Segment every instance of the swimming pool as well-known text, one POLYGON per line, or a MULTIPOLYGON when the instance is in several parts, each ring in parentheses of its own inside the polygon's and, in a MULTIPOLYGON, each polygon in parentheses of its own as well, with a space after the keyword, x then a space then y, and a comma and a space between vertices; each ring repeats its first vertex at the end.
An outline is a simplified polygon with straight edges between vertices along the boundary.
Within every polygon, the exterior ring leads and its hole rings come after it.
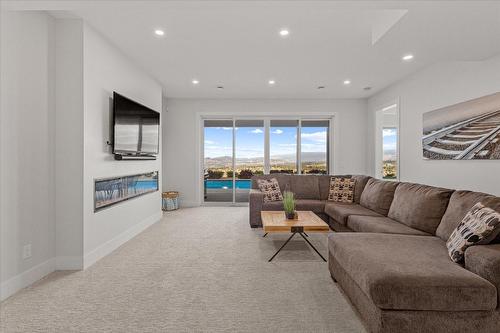
MULTIPOLYGON (((208 189, 232 189, 232 180, 205 180, 205 187, 208 189)), ((243 180, 236 180, 236 189, 250 189, 251 187, 251 180, 245 180, 247 179, 243 180)))

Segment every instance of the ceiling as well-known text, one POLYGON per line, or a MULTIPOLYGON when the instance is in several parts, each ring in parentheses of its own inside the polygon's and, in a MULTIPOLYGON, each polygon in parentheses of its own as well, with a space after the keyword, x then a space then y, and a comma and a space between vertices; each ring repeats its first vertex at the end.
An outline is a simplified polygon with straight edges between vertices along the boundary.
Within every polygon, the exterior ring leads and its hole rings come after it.
POLYGON ((490 1, 208 1, 5 1, 5 8, 47 10, 56 16, 80 16, 162 84, 167 97, 186 98, 365 98, 424 67, 443 61, 474 61, 483 60, 500 53, 500 2, 490 1), (409 53, 414 54, 414 60, 407 62, 401 60, 402 56, 409 53), (291 32, 285 39, 278 34, 283 27, 291 32), (154 34, 156 28, 166 32, 162 38, 154 34), (268 84, 270 79, 277 81, 273 87, 268 84), (343 80, 351 80, 351 85, 344 85, 343 80), (191 84, 193 79, 200 80, 198 85, 191 84))

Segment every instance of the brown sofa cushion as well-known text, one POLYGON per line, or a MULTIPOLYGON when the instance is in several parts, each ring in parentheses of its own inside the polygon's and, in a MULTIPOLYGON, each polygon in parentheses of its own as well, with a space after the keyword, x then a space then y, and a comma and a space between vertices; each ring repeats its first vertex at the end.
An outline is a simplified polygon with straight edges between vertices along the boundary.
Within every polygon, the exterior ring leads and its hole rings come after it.
POLYGON ((382 216, 377 213, 358 204, 341 203, 331 202, 326 202, 325 207, 325 213, 335 220, 341 224, 346 225, 347 221, 347 218, 351 215, 379 216, 382 216))
POLYGON ((470 247, 465 251, 465 268, 487 280, 497 287, 498 304, 500 305, 500 281, 500 244, 490 244, 488 245, 478 245, 470 247))
POLYGON ((462 311, 485 310, 494 310, 497 305, 497 290, 493 284, 449 260, 445 243, 437 237, 428 237, 405 235, 366 233, 336 233, 329 236, 329 249, 337 262, 357 285, 373 302, 380 309, 407 310, 462 311))
POLYGON ((327 200, 328 198, 329 192, 330 178, 333 176, 325 175, 317 175, 318 179, 320 191, 320 199, 323 200, 327 200))
POLYGON ((417 235, 426 236, 430 236, 430 234, 424 232, 416 229, 411 228, 405 225, 387 217, 379 216, 381 217, 371 216, 366 216, 352 215, 348 217, 347 226, 352 230, 358 232, 384 233, 395 234, 417 235))
POLYGON ((374 211, 382 215, 387 216, 390 207, 394 196, 394 193, 399 183, 397 182, 377 180, 377 179, 372 178, 367 181, 367 183, 361 195, 360 202, 361 205, 374 211))
POLYGON ((367 183, 372 178, 368 176, 362 175, 353 175, 352 178, 356 180, 355 188, 354 193, 354 202, 359 204, 362 194, 367 183))
POLYGON ((284 210, 282 201, 275 201, 273 202, 263 202, 262 207, 262 211, 280 211, 284 210))
POLYGON ((458 226, 467 213, 476 203, 481 202, 487 207, 500 212, 500 197, 497 197, 483 193, 477 192, 459 190, 454 192, 451 197, 445 213, 436 231, 436 235, 445 241, 449 238, 454 229, 458 226))
POLYGON ((395 192, 394 197, 387 216, 410 227, 429 233, 434 234, 446 210, 450 198, 454 190, 452 190, 424 185, 408 183, 400 183, 395 192))
POLYGON ((300 210, 301 211, 306 210, 311 211, 315 213, 324 213, 325 201, 318 200, 304 199, 297 199, 296 202, 296 210, 300 210))
POLYGON ((290 176, 291 186, 291 190, 295 195, 295 199, 313 199, 318 200, 320 199, 319 182, 318 177, 314 175, 294 175, 290 176))

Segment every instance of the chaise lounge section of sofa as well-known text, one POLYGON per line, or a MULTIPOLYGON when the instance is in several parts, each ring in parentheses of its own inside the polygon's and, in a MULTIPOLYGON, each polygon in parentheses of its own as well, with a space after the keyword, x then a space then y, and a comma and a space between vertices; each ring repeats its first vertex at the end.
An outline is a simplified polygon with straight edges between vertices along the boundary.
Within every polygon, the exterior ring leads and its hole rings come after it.
MULTIPOLYGON (((500 332, 500 239, 489 244, 472 246, 466 250, 464 264, 457 264, 450 259, 446 247, 446 241, 470 209, 478 202, 500 212, 500 198, 483 193, 440 188, 426 185, 377 180, 366 176, 351 176, 356 178, 355 199, 353 203, 340 203, 327 201, 330 176, 310 176, 280 175, 280 189, 283 185, 298 195, 304 183, 308 183, 309 189, 317 182, 306 177, 317 177, 319 198, 306 200, 320 200, 323 205, 323 211, 317 210, 335 232, 329 235, 329 269, 333 279, 338 283, 359 313, 367 328, 371 332, 500 332), (304 177, 300 182, 291 180, 296 177, 304 177)), ((272 208, 281 210, 280 203, 265 203, 258 200, 260 193, 254 189, 250 199, 250 224, 254 227, 260 226, 260 211, 272 208)), ((278 177, 270 174, 267 178, 278 177)))

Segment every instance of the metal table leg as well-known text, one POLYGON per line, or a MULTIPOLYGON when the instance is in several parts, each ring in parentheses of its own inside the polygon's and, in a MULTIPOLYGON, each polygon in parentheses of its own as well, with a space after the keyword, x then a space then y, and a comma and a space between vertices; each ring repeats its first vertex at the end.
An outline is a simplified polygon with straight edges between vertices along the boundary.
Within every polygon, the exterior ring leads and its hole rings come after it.
POLYGON ((271 262, 274 258, 286 245, 294 236, 296 234, 295 231, 279 249, 268 261, 269 262, 271 262))
POLYGON ((324 261, 326 262, 327 261, 321 254, 309 241, 302 233, 299 233, 302 237, 313 249, 323 260, 324 261))

